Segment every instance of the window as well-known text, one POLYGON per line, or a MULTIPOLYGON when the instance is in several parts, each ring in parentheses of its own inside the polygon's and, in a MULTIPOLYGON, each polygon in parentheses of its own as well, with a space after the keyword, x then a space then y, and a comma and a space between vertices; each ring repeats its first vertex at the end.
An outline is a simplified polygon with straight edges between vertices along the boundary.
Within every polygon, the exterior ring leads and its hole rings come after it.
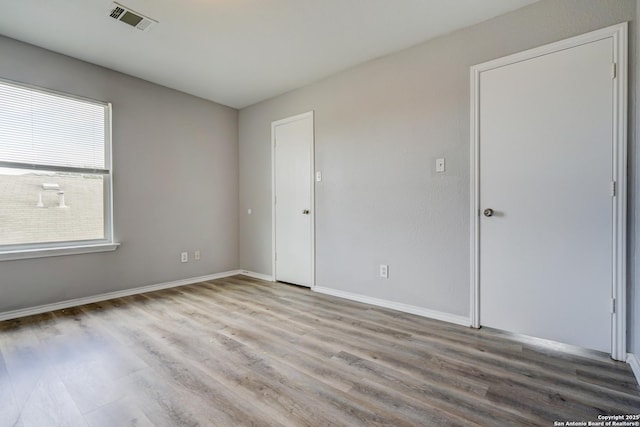
POLYGON ((0 260, 115 249, 111 216, 111 193, 110 104, 76 97, 0 80, 0 260))

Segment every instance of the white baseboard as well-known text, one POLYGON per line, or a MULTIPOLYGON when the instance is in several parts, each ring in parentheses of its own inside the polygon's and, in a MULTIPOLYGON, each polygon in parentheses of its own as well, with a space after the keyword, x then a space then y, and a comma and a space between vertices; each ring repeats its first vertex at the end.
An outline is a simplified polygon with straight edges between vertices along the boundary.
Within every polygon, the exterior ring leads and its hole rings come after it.
POLYGON ((632 353, 628 353, 627 360, 627 362, 630 366, 634 374, 638 384, 640 385, 640 361, 636 355, 632 353))
POLYGON ((223 278, 239 274, 241 274, 240 269, 203 276, 151 285, 135 288, 112 292, 86 297, 68 300, 64 301, 35 307, 4 312, 0 314, 0 321, 18 318, 73 307, 139 294, 165 289, 188 285, 201 282, 223 278))
POLYGON ((272 282, 274 281, 272 276, 254 272, 246 270, 240 270, 239 273, 240 274, 250 277, 258 279, 272 282))
POLYGON ((469 327, 472 324, 469 318, 410 305, 386 300, 329 288, 317 286, 311 289, 316 292, 356 301, 377 306, 388 308, 433 319, 469 327))

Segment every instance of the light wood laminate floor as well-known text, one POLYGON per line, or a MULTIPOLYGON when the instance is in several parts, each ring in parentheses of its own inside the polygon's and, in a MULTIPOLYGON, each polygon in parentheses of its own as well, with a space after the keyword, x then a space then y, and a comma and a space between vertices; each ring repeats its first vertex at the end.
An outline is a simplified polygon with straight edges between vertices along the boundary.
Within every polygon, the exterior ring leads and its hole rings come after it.
POLYGON ((596 352, 559 350, 527 339, 485 329, 475 330, 311 292, 303 288, 239 276, 109 301, 0 323, 0 426, 46 427, 55 426, 298 426, 363 425, 422 426, 467 425, 494 426, 554 425, 554 421, 595 421, 600 414, 640 414, 640 392, 629 367, 596 352))

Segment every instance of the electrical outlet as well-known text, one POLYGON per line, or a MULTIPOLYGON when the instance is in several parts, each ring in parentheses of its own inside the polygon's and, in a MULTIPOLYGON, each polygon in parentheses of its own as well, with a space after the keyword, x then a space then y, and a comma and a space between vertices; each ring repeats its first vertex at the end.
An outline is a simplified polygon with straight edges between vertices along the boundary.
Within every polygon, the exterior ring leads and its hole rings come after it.
POLYGON ((183 263, 187 263, 188 261, 188 252, 182 252, 181 255, 181 262, 183 263))
POLYGON ((199 261, 201 259, 201 255, 200 250, 196 250, 194 253, 194 259, 195 261, 199 261))
POLYGON ((389 266, 384 264, 381 264, 379 268, 379 274, 381 278, 388 278, 389 276, 389 266))

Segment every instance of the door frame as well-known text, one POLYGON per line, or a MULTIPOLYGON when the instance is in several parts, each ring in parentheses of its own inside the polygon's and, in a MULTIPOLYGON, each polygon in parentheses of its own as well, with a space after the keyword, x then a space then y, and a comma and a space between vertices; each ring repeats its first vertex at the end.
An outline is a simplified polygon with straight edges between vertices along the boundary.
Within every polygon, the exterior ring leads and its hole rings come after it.
POLYGON ((315 126, 314 109, 307 112, 271 122, 271 166, 272 192, 271 196, 272 214, 272 273, 273 281, 277 281, 276 250, 276 175, 275 130, 277 126, 308 118, 311 118, 311 130, 310 183, 311 181, 310 189, 311 243, 311 279, 310 288, 314 289, 316 284, 315 263, 315 183, 314 176, 315 154, 315 126))
POLYGON ((480 77, 482 72, 552 53, 608 38, 612 38, 615 69, 612 63, 612 72, 616 73, 613 86, 614 119, 613 117, 613 168, 616 196, 612 198, 613 226, 611 231, 612 243, 612 297, 615 302, 615 311, 612 315, 612 359, 625 361, 627 357, 626 340, 626 242, 627 170, 627 40, 628 23, 619 24, 480 64, 471 67, 470 72, 471 103, 470 108, 470 280, 470 313, 471 327, 480 328, 480 204, 479 124, 480 102, 480 77))

